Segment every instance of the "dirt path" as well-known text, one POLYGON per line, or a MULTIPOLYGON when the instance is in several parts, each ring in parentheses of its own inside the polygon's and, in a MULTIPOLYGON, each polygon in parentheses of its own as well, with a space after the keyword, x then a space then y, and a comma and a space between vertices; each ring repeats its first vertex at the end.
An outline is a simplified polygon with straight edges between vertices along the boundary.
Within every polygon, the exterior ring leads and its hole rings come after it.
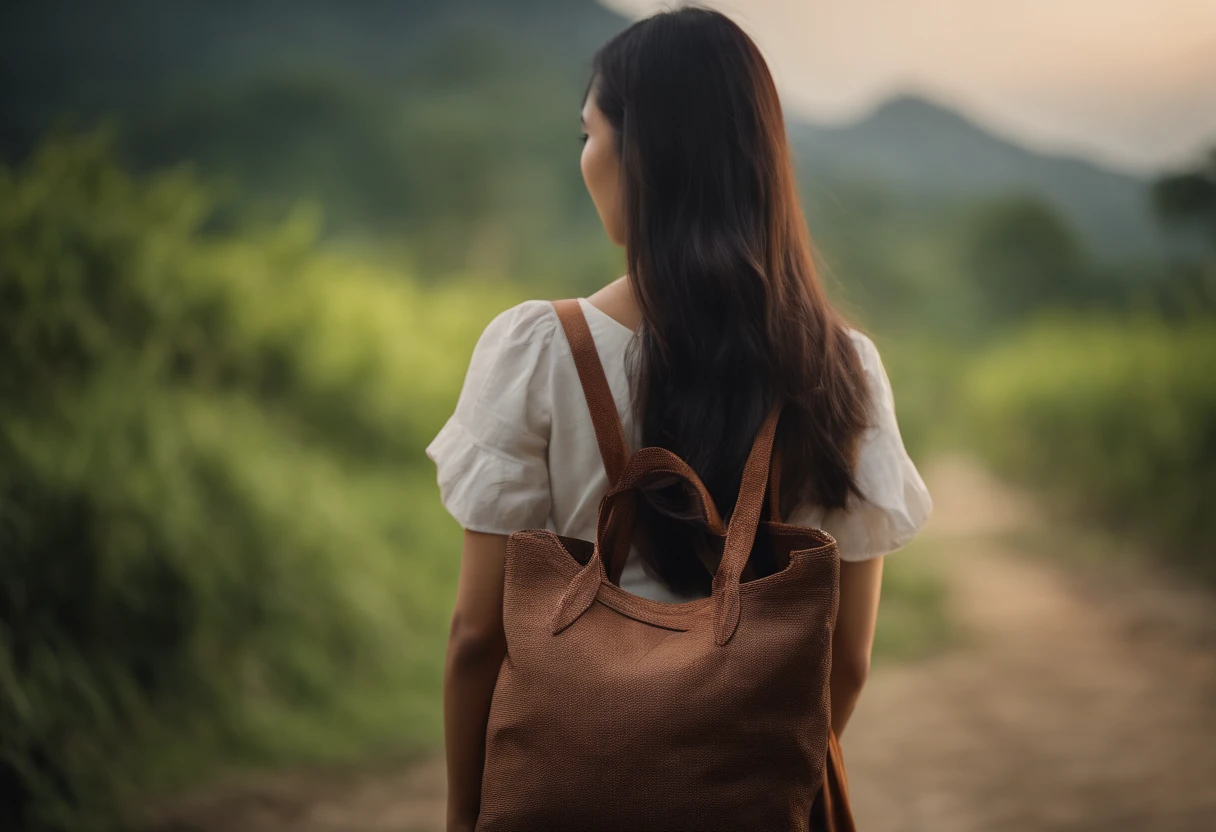
POLYGON ((938 511, 926 533, 942 539, 942 565, 950 579, 955 616, 970 633, 969 646, 931 660, 875 672, 843 742, 859 827, 870 832, 981 830, 1216 830, 1216 639, 1212 639, 1216 611, 1210 599, 1166 587, 1134 572, 1105 577, 1056 571, 1040 559, 1015 550, 1010 533, 1025 525, 1045 522, 1033 508, 965 462, 945 461, 929 471, 938 511))
MULTIPOLYGON (((1128 571, 1114 577, 1053 568, 1043 558, 1028 556, 1011 532, 1046 522, 1033 507, 964 460, 942 460, 927 471, 937 508, 926 534, 941 545, 928 547, 948 577, 954 614, 965 634, 964 646, 914 664, 877 666, 843 742, 858 826, 864 832, 1000 832, 1004 830, 1137 830, 1191 832, 1216 830, 1216 602, 1128 571)), ((287 775, 252 784, 247 791, 179 807, 157 831, 437 832, 443 829, 444 772, 441 759, 409 769, 337 776, 287 775)))

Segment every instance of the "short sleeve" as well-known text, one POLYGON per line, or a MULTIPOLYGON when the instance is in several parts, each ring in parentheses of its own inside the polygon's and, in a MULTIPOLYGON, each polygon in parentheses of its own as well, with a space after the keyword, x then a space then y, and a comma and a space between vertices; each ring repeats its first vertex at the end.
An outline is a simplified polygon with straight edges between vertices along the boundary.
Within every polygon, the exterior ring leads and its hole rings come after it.
POLYGON ((906 545, 924 524, 932 510, 932 499, 923 480, 904 447, 896 417, 892 388, 876 347, 867 336, 853 329, 851 336, 860 358, 869 398, 869 423, 860 440, 854 477, 865 498, 851 496, 843 509, 834 509, 822 514, 809 507, 795 512, 789 521, 819 526, 836 538, 842 560, 859 561, 888 554, 906 545))
POLYGON ((553 336, 558 324, 552 305, 545 300, 526 301, 502 312, 485 327, 474 349, 454 411, 426 448, 426 455, 436 464, 441 500, 446 509, 464 529, 501 534, 545 526, 550 509, 548 454, 551 406, 550 377, 553 336))

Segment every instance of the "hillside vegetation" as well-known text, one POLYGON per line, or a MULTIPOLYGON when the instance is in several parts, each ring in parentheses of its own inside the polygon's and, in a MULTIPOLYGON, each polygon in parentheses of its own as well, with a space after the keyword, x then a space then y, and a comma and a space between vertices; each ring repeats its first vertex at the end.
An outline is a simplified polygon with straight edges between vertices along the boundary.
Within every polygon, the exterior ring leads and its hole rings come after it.
POLYGON ((311 218, 300 214, 273 230, 238 238, 206 233, 210 195, 187 174, 171 171, 138 181, 115 167, 102 138, 48 142, 21 170, 0 170, 0 540, 0 827, 8 828, 102 828, 122 798, 193 777, 216 763, 339 758, 376 747, 410 748, 435 740, 446 596, 456 569, 424 446, 451 407, 476 333, 514 296, 496 288, 424 289, 403 274, 316 250, 311 218))

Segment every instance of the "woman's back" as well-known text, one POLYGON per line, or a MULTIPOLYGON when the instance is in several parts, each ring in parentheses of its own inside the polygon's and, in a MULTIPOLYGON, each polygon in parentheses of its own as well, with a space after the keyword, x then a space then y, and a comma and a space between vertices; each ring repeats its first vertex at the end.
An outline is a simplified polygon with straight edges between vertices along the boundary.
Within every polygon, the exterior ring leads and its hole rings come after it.
MULTIPOLYGON (((427 455, 436 463, 443 504, 465 529, 505 535, 526 528, 548 528, 562 535, 593 541, 599 505, 609 485, 570 349, 551 302, 531 299, 502 312, 486 327, 475 349, 455 412, 427 448, 427 455)), ((808 503, 791 512, 788 522, 823 528, 836 538, 844 561, 882 556, 904 545, 924 522, 932 506, 928 491, 903 447, 895 417, 889 383, 873 341, 855 329, 849 332, 865 374, 870 404, 870 425, 860 441, 856 471, 858 483, 866 497, 845 510, 828 511, 808 503)), ((625 354, 636 333, 585 298, 579 299, 614 399, 630 451, 642 446, 641 431, 635 420, 625 354)), ((620 580, 621 588, 640 596, 673 603, 704 595, 675 593, 632 547, 620 580)))

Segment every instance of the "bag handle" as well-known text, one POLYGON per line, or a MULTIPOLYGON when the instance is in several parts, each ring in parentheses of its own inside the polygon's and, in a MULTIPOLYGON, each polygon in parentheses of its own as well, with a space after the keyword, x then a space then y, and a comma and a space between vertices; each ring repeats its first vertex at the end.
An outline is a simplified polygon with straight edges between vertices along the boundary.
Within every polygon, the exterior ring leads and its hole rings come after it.
POLYGON ((822 832, 857 832, 851 809, 848 788, 848 783, 841 749, 835 732, 829 729, 824 780, 813 802, 810 815, 810 828, 822 832))
MULTIPOLYGON (((749 559, 765 502, 765 490, 768 485, 775 429, 784 402, 779 399, 773 403, 755 438, 745 464, 735 508, 726 529, 724 550, 712 583, 712 595, 715 600, 714 634, 716 643, 723 646, 737 629, 740 611, 740 579, 749 559)), ((707 521, 720 524, 712 499, 700 478, 688 465, 666 449, 652 446, 640 449, 630 457, 620 479, 602 500, 597 525, 597 538, 591 558, 573 579, 557 605, 550 622, 553 634, 559 632, 579 617, 593 602, 601 584, 607 579, 603 561, 603 549, 608 528, 622 516, 615 511, 618 505, 634 505, 636 490, 646 478, 657 473, 679 476, 694 485, 707 521), (633 495, 622 504, 623 495, 633 495)), ((616 535, 617 549, 621 540, 629 541, 628 536, 616 535)), ((626 510, 626 529, 632 519, 626 510)))
POLYGON ((619 521, 616 509, 626 502, 636 504, 637 490, 646 480, 658 475, 675 476, 692 485, 701 508, 701 513, 711 532, 720 536, 726 532, 713 499, 701 479, 687 463, 671 451, 657 446, 648 446, 638 450, 630 459, 620 481, 602 497, 597 523, 596 546, 600 548, 611 530, 617 535, 628 539, 632 538, 634 516, 632 512, 622 514, 619 521))
POLYGON ((772 405, 756 436, 744 468, 740 490, 727 529, 725 547, 721 563, 713 581, 714 594, 718 596, 718 609, 715 624, 715 637, 719 645, 726 644, 737 626, 740 612, 740 578, 750 556, 763 509, 766 485, 769 481, 776 428, 784 402, 779 397, 772 405))
POLYGON ((783 522, 780 503, 781 457, 779 449, 774 447, 771 460, 768 490, 767 517, 768 521, 779 523, 783 522))

